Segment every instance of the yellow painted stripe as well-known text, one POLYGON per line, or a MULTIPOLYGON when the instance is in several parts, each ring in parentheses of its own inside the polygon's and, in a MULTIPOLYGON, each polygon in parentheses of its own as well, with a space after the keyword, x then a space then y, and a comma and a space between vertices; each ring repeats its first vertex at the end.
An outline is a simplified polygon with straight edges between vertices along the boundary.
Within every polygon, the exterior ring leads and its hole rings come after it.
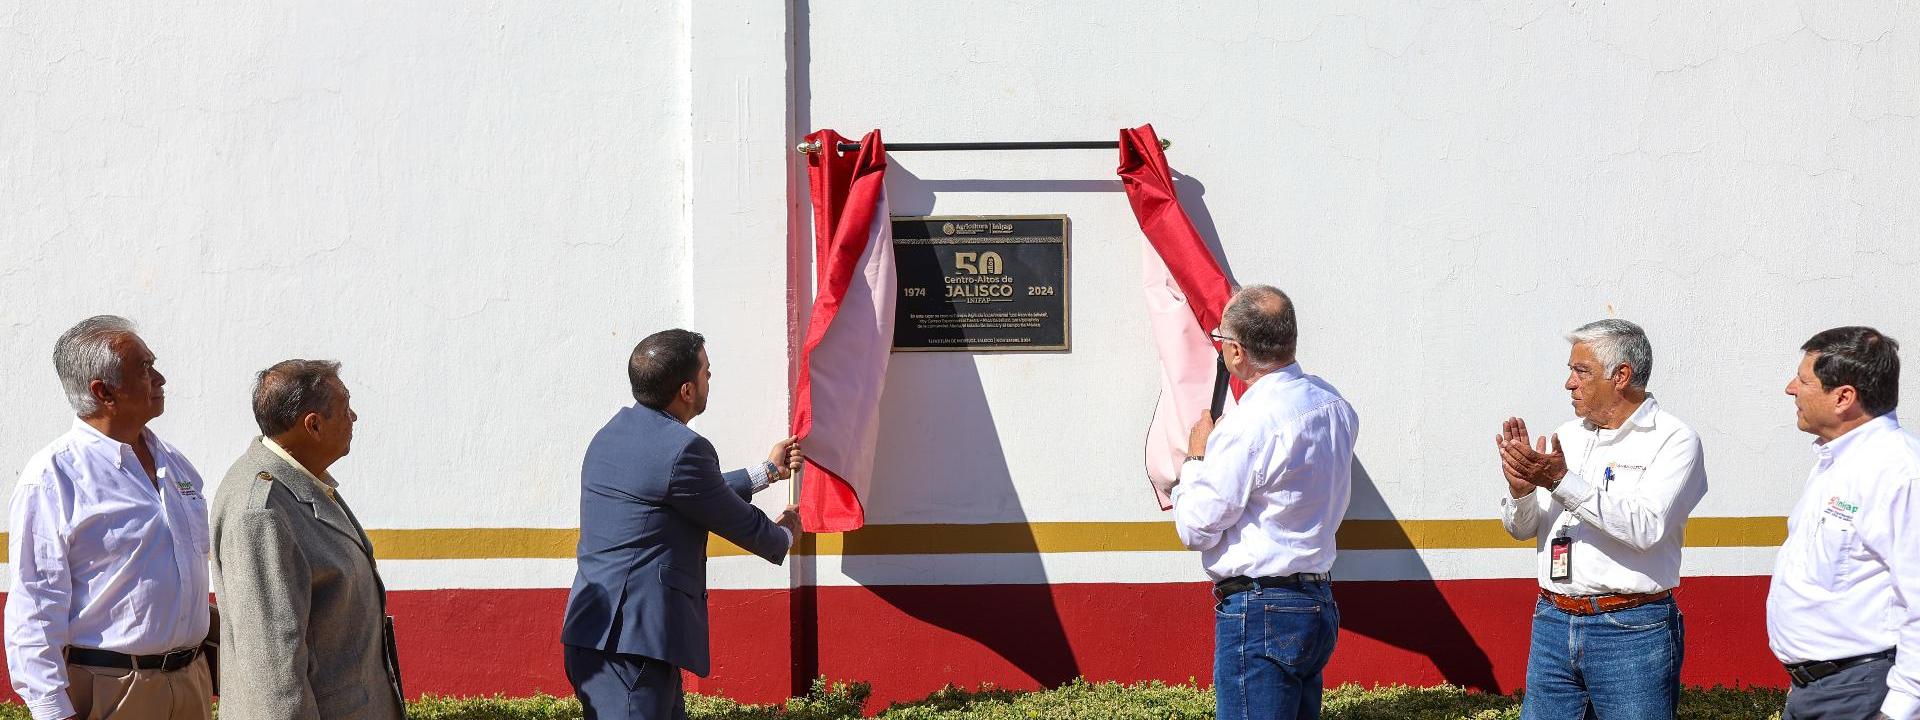
POLYGON ((576 555, 578 532, 575 528, 460 528, 456 529, 403 529, 367 530, 378 558, 398 560, 498 559, 573 559, 576 555))
POLYGON ((1342 524, 1336 535, 1336 547, 1345 550, 1471 549, 1534 547, 1534 541, 1515 541, 1497 520, 1422 520, 1404 521, 1382 520, 1348 520, 1342 524))
MULTIPOLYGON (((1170 522, 1147 522, 1035 522, 1031 523, 874 525, 849 533, 804 536, 796 555, 878 555, 1183 551, 1170 522)), ((512 559, 573 559, 579 533, 573 528, 374 529, 368 532, 382 560, 512 559)), ((1533 547, 1532 541, 1515 541, 1505 533, 1497 520, 1354 520, 1345 521, 1336 537, 1342 550, 1484 549, 1533 547)), ((1686 547, 1776 547, 1786 539, 1786 525, 1784 517, 1703 517, 1688 520, 1686 547)), ((743 556, 747 552, 715 535, 708 551, 713 556, 743 556)))
POLYGON ((1755 517, 1747 518, 1708 517, 1690 519, 1685 529, 1686 547, 1776 547, 1783 544, 1787 536, 1787 523, 1785 517, 1755 517))

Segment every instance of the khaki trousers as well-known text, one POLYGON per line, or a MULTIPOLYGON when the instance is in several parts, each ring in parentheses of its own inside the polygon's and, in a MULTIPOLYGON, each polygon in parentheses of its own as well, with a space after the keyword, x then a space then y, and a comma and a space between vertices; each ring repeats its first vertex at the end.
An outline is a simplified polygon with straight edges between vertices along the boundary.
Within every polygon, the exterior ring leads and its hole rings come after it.
POLYGON ((204 654, 186 667, 170 672, 154 669, 141 670, 68 664, 68 695, 80 720, 211 720, 212 681, 204 654))

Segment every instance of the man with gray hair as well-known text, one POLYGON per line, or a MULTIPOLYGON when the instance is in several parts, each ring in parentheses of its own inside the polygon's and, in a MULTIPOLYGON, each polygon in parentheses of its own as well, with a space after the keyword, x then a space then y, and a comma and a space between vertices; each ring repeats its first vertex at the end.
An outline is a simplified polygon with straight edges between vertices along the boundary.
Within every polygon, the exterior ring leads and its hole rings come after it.
POLYGON ((1589 717, 1601 720, 1673 718, 1677 706, 1684 641, 1682 618, 1672 595, 1679 583, 1684 524, 1708 488, 1701 443, 1696 432, 1662 408, 1647 390, 1652 364, 1651 346, 1642 328, 1626 320, 1610 319, 1585 324, 1567 336, 1571 346, 1566 383, 1576 418, 1534 443, 1523 420, 1509 417, 1495 439, 1508 492, 1502 499, 1502 524, 1516 540, 1536 539, 1540 595, 1535 607, 1522 717, 1531 720, 1589 717))
POLYGON ((5 644, 10 681, 35 720, 127 718, 133 720, 205 720, 210 717, 211 677, 201 648, 209 633, 207 509, 198 472, 179 451, 159 438, 147 425, 165 410, 164 378, 155 368, 155 357, 127 319, 104 315, 83 320, 55 342, 53 362, 77 418, 69 431, 29 459, 13 495, 9 541, 12 573, 5 614, 5 644))
POLYGON ((1358 417, 1349 403, 1328 383, 1304 372, 1296 359, 1297 323, 1292 300, 1272 286, 1256 285, 1237 291, 1224 310, 1219 332, 1213 334, 1229 372, 1248 386, 1235 407, 1217 420, 1204 416, 1190 434, 1189 454, 1177 478, 1158 489, 1171 497, 1175 529, 1186 548, 1201 551, 1204 569, 1214 582, 1216 654, 1213 668, 1217 715, 1222 718, 1318 718, 1322 706, 1322 672, 1335 646, 1339 617, 1328 575, 1336 557, 1335 535, 1348 505, 1358 417))
POLYGON ((370 541, 328 469, 349 452, 356 418, 336 361, 287 360, 260 372, 253 395, 253 412, 260 432, 224 478, 213 507, 215 586, 225 617, 222 625, 221 716, 230 720, 399 720, 405 715, 383 585, 370 541))

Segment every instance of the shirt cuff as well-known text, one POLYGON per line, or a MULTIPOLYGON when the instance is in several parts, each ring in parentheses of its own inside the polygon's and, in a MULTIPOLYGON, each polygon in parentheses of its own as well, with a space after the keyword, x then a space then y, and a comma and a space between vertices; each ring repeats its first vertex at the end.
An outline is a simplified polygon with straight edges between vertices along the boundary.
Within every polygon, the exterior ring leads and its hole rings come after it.
POLYGON ((1539 488, 1535 488, 1526 495, 1516 498, 1512 497, 1511 492, 1505 492, 1501 494, 1501 503, 1504 508, 1517 508, 1522 501, 1531 501, 1533 495, 1539 488))
POLYGON ((1196 459, 1184 460, 1179 469, 1177 475, 1178 482, 1181 484, 1186 484, 1193 480, 1204 468, 1204 461, 1196 459))
POLYGON ((1169 503, 1175 502, 1182 493, 1183 488, 1187 487, 1202 470, 1203 462, 1199 460, 1186 460, 1181 465, 1176 476, 1176 482, 1169 492, 1169 503))
POLYGON ((64 688, 47 696, 34 701, 26 702, 27 706, 34 720, 62 720, 77 715, 64 688))
POLYGON ((757 493, 765 489, 771 484, 772 468, 771 463, 763 461, 750 466, 746 469, 750 480, 750 493, 757 493))
POLYGON ((1896 690, 1890 690, 1880 707, 1880 712, 1888 717, 1897 720, 1910 720, 1920 708, 1920 699, 1896 690))
POLYGON ((1575 510, 1590 499, 1595 491, 1593 486, 1589 484, 1578 474, 1568 472, 1551 492, 1553 498, 1569 511, 1575 510))

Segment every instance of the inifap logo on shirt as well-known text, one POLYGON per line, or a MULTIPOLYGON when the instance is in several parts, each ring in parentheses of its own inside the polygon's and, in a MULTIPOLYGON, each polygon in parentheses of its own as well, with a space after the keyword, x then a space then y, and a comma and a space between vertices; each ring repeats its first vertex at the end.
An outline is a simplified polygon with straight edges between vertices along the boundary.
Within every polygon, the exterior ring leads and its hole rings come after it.
POLYGON ((1827 515, 1846 522, 1851 522, 1859 508, 1858 503, 1843 500, 1837 496, 1830 497, 1824 512, 1827 515))
MULTIPOLYGON (((174 483, 181 496, 189 498, 197 498, 201 496, 194 489, 190 480, 184 479, 175 479, 174 483)), ((159 477, 163 481, 167 479, 168 474, 166 468, 161 468, 159 477)))

